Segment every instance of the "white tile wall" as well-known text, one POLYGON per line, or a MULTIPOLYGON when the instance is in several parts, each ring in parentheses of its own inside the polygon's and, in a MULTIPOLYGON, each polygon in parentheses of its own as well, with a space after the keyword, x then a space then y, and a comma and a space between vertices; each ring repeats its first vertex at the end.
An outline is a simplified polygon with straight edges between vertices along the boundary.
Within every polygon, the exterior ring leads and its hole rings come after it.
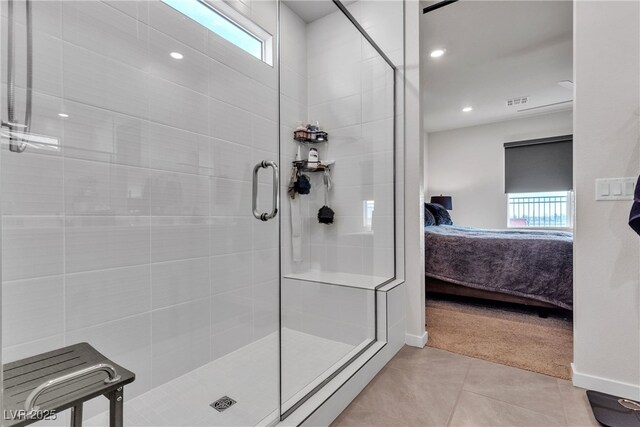
POLYGON ((64 273, 64 254, 62 250, 64 237, 63 228, 63 222, 60 217, 45 216, 41 217, 26 216, 22 217, 7 216, 3 217, 3 231, 2 248, 3 264, 2 269, 3 281, 58 275, 64 273))
MULTIPOLYGON (((393 217, 393 149, 393 71, 380 55, 369 47, 368 43, 339 10, 306 25, 306 46, 299 41, 288 43, 283 39, 283 75, 292 79, 282 87, 284 124, 300 109, 297 104, 306 100, 309 120, 317 120, 330 134, 330 142, 319 146, 320 157, 337 161, 331 172, 334 187, 329 196, 329 204, 337 214, 332 226, 319 224, 316 217, 318 211, 325 203, 321 176, 311 176, 312 191, 310 195, 302 197, 307 215, 304 221, 303 241, 309 248, 309 259, 306 263, 307 269, 391 278, 394 274, 393 263, 394 228, 393 217), (372 231, 368 230, 363 223, 364 202, 368 200, 375 200, 372 231), (306 94, 299 81, 306 79, 307 85, 306 94)), ((379 21, 371 17, 376 9, 362 8, 357 2, 349 8, 369 26, 379 21)), ((283 266, 284 274, 305 270, 285 259, 283 266)), ((283 126, 283 142, 291 139, 290 132, 295 124, 292 120, 288 128, 283 126)), ((295 143, 285 148, 287 160, 295 154, 295 143)), ((290 245, 290 238, 286 226, 284 230, 284 245, 290 245)), ((395 18, 398 7, 390 7, 393 12, 395 18)), ((287 20, 283 19, 282 26, 286 28, 287 20)), ((307 150, 303 148, 302 155, 306 156, 307 150)))
POLYGON ((2 210, 5 215, 30 215, 43 216, 58 215, 63 212, 63 158, 56 156, 50 156, 31 153, 24 153, 27 155, 16 157, 2 156, 2 210))
POLYGON ((151 264, 152 305, 153 309, 167 307, 177 303, 186 302, 191 300, 207 298, 210 294, 211 290, 209 268, 209 260, 207 256, 202 258, 196 258, 156 263, 151 264))
POLYGON ((150 254, 149 241, 150 232, 149 217, 99 216, 79 216, 75 217, 68 217, 65 224, 64 254, 65 260, 65 271, 69 273, 137 265, 148 263, 150 254))
MULTIPOLYGON (((159 1, 95 1, 41 1, 33 3, 35 56, 33 132, 58 138, 58 148, 31 147, 21 155, 10 153, 3 139, 1 156, 2 208, 3 363, 84 340, 138 375, 126 394, 135 396, 278 330, 277 223, 259 224, 251 214, 251 169, 259 159, 277 159, 277 70, 245 53, 159 1), (172 50, 185 56, 180 62, 168 56, 172 50)), ((275 35, 276 1, 247 1, 248 13, 259 18, 260 24, 275 35)), ((22 68, 18 69, 16 97, 19 105, 25 94, 22 68)), ((19 34, 23 34, 24 15, 21 7, 16 7, 19 34)), ((263 173, 261 191, 269 192, 270 177, 263 173)), ((105 408, 91 404, 85 410, 89 415, 105 408)), ((2 116, 6 117, 6 93, 2 93, 2 116)), ((18 52, 24 51, 22 37, 18 37, 18 52)), ((2 68, 2 82, 6 81, 6 70, 2 68)), ((6 2, 1 13, 6 21, 6 2)))
POLYGON ((210 359, 210 328, 209 321, 211 314, 211 307, 208 299, 203 299, 172 306, 152 312, 152 386, 157 386, 207 363, 210 359))
POLYGON ((65 279, 65 330, 70 331, 100 324, 147 312, 151 309, 151 288, 149 268, 145 265, 130 267, 118 268, 101 271, 94 271, 72 274, 68 274, 65 279))
POLYGON ((64 330, 64 307, 63 276, 49 276, 40 278, 4 282, 2 291, 3 297, 2 313, 3 317, 3 346, 9 347, 61 334, 64 330))

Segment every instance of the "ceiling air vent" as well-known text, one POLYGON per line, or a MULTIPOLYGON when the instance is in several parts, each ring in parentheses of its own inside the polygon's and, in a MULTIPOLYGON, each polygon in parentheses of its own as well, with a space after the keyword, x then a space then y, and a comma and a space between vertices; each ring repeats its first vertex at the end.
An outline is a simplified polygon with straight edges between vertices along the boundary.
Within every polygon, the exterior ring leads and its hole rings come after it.
POLYGON ((506 106, 509 107, 517 107, 528 104, 529 102, 529 98, 530 97, 526 96, 524 97, 520 97, 509 99, 506 100, 506 106))

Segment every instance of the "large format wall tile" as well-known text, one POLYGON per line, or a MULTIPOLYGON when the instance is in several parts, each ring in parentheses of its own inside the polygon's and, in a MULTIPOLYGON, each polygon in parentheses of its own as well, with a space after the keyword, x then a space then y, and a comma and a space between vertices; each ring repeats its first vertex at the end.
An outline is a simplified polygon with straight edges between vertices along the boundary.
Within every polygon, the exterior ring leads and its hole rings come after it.
POLYGON ((64 133, 63 148, 65 157, 115 163, 119 164, 145 167, 149 167, 148 150, 148 123, 138 118, 115 113, 107 110, 65 100, 65 112, 70 116, 64 120, 64 133))
POLYGON ((149 139, 154 142, 149 147, 149 162, 151 168, 200 175, 213 175, 210 151, 210 142, 208 137, 191 131, 154 123, 150 123, 149 128, 149 139))
POLYGON ((251 330, 253 326, 253 312, 252 289, 250 287, 214 295, 212 298, 212 306, 211 321, 212 333, 215 335, 230 329, 242 326, 245 329, 251 330))
POLYGON ((149 192, 150 181, 148 169, 116 165, 108 163, 93 162, 71 159, 65 159, 65 184, 64 188, 65 202, 65 211, 67 215, 111 215, 126 216, 149 215, 150 210, 149 203, 149 192))
POLYGON ((212 217, 211 234, 211 256, 219 255, 230 254, 241 252, 250 252, 252 249, 252 242, 255 224, 253 218, 225 216, 227 217, 212 217))
POLYGON ((162 124, 179 128, 206 135, 209 133, 208 107, 208 98, 204 95, 159 77, 151 76, 149 79, 149 119, 162 124))
POLYGON ((149 29, 149 62, 148 71, 152 74, 195 91, 202 94, 208 94, 209 65, 211 61, 202 53, 160 32, 153 29, 149 29), (173 51, 184 55, 181 59, 177 60, 170 56, 173 51))
POLYGON ((210 298, 204 299, 173 306, 152 312, 152 384, 156 386, 192 370, 207 363, 210 359, 210 298))
POLYGON ((205 257, 209 256, 209 226, 206 218, 180 217, 153 217, 151 227, 151 262, 157 262, 205 257))
POLYGON ((252 142, 250 128, 252 116, 250 111, 236 107, 230 104, 210 98, 209 111, 211 122, 211 136, 220 139, 233 142, 251 147, 252 142))
POLYGON ((252 252, 240 252, 235 254, 222 255, 211 257, 211 271, 212 295, 251 286, 252 282, 252 252))
POLYGON ((135 19, 108 5, 100 2, 62 2, 62 20, 63 36, 64 40, 110 57, 140 69, 145 69, 148 62, 148 33, 146 25, 141 25, 135 19))
POLYGON ((66 226, 66 272, 68 273, 138 265, 150 263, 150 230, 148 217, 97 217, 81 216, 68 218, 66 226))
POLYGON ((255 284, 253 288, 253 298, 254 302, 253 309, 253 325, 254 339, 259 339, 272 333, 277 331, 279 327, 279 279, 262 283, 255 284))
POLYGON ((3 227, 2 252, 2 277, 4 281, 62 274, 64 269, 63 223, 60 217, 4 217, 2 223, 3 227))
POLYGON ((149 268, 145 265, 72 274, 66 275, 65 292, 65 304, 66 330, 71 331, 147 312, 151 309, 151 288, 149 268))
POLYGON ((155 216, 209 216, 209 188, 210 182, 208 176, 203 176, 163 171, 152 171, 150 175, 150 181, 149 190, 150 194, 151 214, 155 216))
POLYGON ((2 155, 2 215, 60 215, 63 211, 63 187, 62 183, 63 169, 63 159, 57 156, 48 156, 26 152, 18 155, 7 150, 2 155))
MULTIPOLYGON (((244 145, 230 142, 215 138, 211 138, 211 152, 213 168, 212 171, 214 177, 245 181, 251 181, 252 177, 252 172, 254 164, 252 160, 252 153, 251 148, 246 145, 251 143, 251 136, 249 133, 244 145)), ((245 128, 242 132, 246 132, 245 128)))
POLYGON ((12 346, 58 335, 64 333, 64 323, 63 276, 50 276, 34 279, 4 282, 2 292, 2 303, 3 346, 12 346))
POLYGON ((212 216, 232 216, 243 217, 252 216, 251 201, 251 183, 219 178, 215 178, 211 180, 210 212, 212 216))
POLYGON ((152 304, 153 309, 162 308, 196 299, 207 298, 210 294, 209 260, 207 257, 157 263, 151 264, 152 304))
POLYGON ((144 119, 148 118, 149 94, 149 79, 147 73, 130 65, 108 57, 98 50, 90 50, 66 43, 63 48, 64 76, 64 95, 66 99, 144 119))

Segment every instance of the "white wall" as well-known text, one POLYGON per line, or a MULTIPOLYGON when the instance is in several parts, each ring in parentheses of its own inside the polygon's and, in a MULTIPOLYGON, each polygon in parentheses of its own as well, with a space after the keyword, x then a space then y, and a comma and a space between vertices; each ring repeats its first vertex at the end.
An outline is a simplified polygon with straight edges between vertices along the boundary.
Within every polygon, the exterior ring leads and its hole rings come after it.
POLYGON ((405 115, 404 119, 405 137, 404 167, 405 191, 404 209, 406 273, 406 344, 422 348, 426 343, 425 318, 424 233, 423 199, 424 189, 423 139, 424 135, 422 105, 423 96, 420 81, 421 65, 420 26, 421 6, 419 1, 406 1, 405 6, 405 68, 404 95, 405 115))
POLYGON ((594 202, 594 179, 604 177, 637 176, 640 170, 640 6, 639 2, 577 1, 574 10, 574 69, 576 83, 574 129, 574 176, 576 187, 576 224, 574 240, 574 330, 574 385, 640 400, 640 291, 639 286, 640 238, 627 225, 631 202, 594 202))
POLYGON ((507 197, 504 191, 504 142, 572 134, 572 111, 564 111, 520 119, 469 127, 446 131, 429 133, 426 153, 427 189, 425 193, 425 200, 429 200, 430 196, 442 194, 451 195, 453 199, 453 209, 450 213, 453 221, 457 225, 487 228, 507 228, 507 197))

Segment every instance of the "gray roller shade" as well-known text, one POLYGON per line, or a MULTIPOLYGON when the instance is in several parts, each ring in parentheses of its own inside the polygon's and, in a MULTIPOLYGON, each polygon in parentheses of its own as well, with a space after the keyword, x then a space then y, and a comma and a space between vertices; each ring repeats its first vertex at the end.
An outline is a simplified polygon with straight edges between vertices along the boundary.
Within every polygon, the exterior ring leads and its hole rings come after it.
POLYGON ((505 143, 505 193, 545 192, 550 191, 563 191, 572 190, 573 185, 572 172, 572 135, 565 135, 556 137, 505 143))

